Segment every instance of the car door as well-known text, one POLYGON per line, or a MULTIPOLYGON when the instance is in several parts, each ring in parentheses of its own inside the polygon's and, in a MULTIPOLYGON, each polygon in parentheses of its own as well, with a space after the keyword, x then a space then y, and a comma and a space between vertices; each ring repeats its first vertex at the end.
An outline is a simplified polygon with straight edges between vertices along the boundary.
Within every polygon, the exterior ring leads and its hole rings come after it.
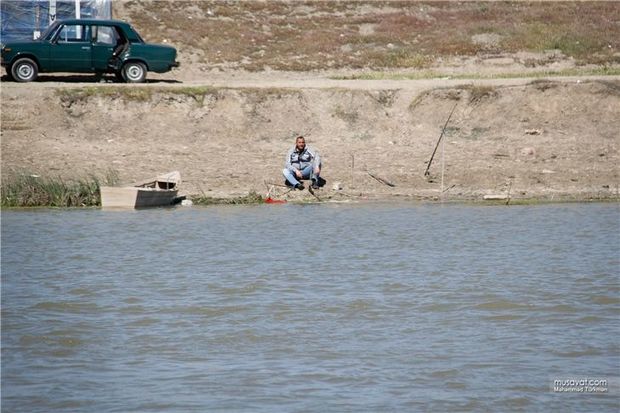
POLYGON ((91 25, 92 43, 92 66, 95 71, 106 72, 113 57, 117 46, 119 46, 119 34, 114 26, 100 25, 91 25))
POLYGON ((67 24, 60 29, 50 48, 50 54, 51 66, 53 71, 77 72, 91 72, 92 49, 90 39, 90 26, 78 25, 71 25, 67 24))

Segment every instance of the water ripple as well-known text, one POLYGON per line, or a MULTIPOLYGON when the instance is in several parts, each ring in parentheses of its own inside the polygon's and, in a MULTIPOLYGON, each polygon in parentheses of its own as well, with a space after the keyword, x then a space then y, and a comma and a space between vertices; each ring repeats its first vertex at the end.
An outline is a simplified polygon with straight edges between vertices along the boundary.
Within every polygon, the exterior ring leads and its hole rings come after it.
POLYGON ((620 225, 618 204, 603 204, 515 207, 393 204, 305 205, 158 209, 138 211, 64 210, 2 211, 2 411, 55 412, 80 411, 135 412, 442 411, 618 411, 618 392, 598 396, 554 394, 548 387, 552 378, 589 376, 614 381, 620 370, 620 310, 618 260, 620 225))

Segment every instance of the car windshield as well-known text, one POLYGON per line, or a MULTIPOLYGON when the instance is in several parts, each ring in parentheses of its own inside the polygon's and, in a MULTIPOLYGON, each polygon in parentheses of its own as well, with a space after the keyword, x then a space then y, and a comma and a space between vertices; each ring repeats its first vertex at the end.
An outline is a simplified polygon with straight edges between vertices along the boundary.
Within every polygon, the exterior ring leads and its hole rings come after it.
POLYGON ((50 40, 52 35, 54 34, 60 23, 56 21, 50 25, 42 34, 40 38, 44 40, 50 40))

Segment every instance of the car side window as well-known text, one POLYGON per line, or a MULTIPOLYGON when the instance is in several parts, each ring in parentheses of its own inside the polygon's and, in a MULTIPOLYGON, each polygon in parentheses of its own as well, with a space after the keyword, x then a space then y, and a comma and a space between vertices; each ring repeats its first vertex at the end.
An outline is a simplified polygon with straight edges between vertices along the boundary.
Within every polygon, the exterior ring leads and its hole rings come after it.
POLYGON ((60 31, 56 40, 61 43, 82 42, 87 41, 90 33, 86 26, 78 25, 64 25, 60 31))
POLYGON ((95 41, 95 43, 101 45, 114 46, 117 44, 118 36, 115 29, 110 26, 93 26, 93 34, 95 41))

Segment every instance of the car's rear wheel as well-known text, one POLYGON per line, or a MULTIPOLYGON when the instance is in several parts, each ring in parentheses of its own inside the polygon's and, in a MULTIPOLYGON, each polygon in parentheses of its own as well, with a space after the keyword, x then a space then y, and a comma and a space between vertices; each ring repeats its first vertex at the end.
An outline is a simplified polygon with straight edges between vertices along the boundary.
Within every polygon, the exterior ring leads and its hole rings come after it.
POLYGON ((11 67, 11 77, 15 80, 19 82, 28 82, 36 80, 38 76, 38 66, 32 59, 28 58, 20 58, 13 63, 11 67))
POLYGON ((130 83, 141 83, 145 82, 147 70, 145 64, 138 62, 129 62, 124 65, 122 71, 122 75, 125 82, 130 83))

